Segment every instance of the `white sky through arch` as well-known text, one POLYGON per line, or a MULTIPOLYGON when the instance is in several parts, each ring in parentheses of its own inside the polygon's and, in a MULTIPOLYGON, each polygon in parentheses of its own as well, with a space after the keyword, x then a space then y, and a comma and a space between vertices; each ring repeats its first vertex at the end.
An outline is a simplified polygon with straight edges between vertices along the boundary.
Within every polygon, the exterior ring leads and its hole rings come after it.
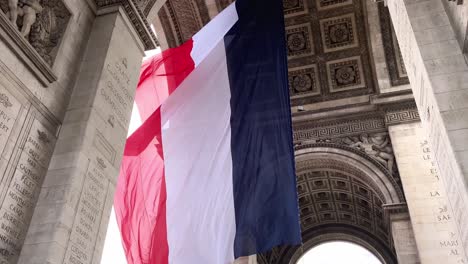
POLYGON ((308 251, 300 258, 296 264, 383 264, 379 259, 368 250, 358 245, 347 242, 338 241, 334 242, 329 242, 321 244, 313 248, 308 251))

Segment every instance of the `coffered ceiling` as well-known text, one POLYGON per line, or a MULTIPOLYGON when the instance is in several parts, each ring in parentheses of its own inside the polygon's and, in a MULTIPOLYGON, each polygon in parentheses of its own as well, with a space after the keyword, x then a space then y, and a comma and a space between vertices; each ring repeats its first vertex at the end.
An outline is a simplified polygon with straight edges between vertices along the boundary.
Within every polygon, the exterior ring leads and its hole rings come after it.
POLYGON ((368 43, 366 33, 366 25, 360 0, 284 0, 284 8, 286 31, 286 40, 288 52, 289 74, 289 80, 292 105, 301 105, 316 102, 373 93, 375 89, 370 64, 368 43))
POLYGON ((305 232, 313 227, 325 224, 337 223, 351 225, 365 230, 373 234, 381 239, 385 242, 388 242, 388 224, 384 217, 384 213, 382 207, 383 199, 379 193, 365 182, 365 179, 359 179, 357 176, 334 170, 313 170, 311 171, 298 171, 297 175, 299 203, 301 218, 301 230, 305 232))

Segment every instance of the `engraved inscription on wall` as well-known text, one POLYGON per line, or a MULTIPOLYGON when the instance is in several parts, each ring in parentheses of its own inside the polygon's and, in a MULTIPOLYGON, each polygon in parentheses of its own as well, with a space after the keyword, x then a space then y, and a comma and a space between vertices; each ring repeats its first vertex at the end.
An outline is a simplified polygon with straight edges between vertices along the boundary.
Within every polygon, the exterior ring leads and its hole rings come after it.
POLYGON ((106 107, 101 111, 110 117, 105 116, 104 118, 108 118, 112 119, 111 126, 116 122, 126 129, 129 122, 130 114, 133 107, 133 92, 130 92, 130 85, 131 81, 128 73, 126 59, 122 59, 114 62, 110 62, 105 65, 105 73, 107 77, 102 80, 104 82, 99 89, 98 94, 101 98, 97 102, 96 106, 100 108, 106 107))
POLYGON ((6 145, 8 139, 10 135, 17 116, 21 107, 20 103, 10 94, 7 90, 0 86, 0 154, 2 153, 6 145))
POLYGON ((91 263, 96 242, 96 236, 99 230, 104 205, 109 183, 105 170, 107 166, 105 162, 100 156, 90 161, 78 207, 73 226, 65 257, 65 263, 70 264, 84 264, 91 263))
POLYGON ((32 215, 47 168, 51 157, 55 142, 55 138, 38 120, 34 120, 21 153, 5 197, 0 209, 0 261, 6 261, 9 263, 15 263, 19 255, 32 215))
POLYGON ((421 263, 467 263, 466 254, 460 239, 461 239, 460 227, 454 219, 453 209, 453 205, 448 198, 445 186, 445 179, 439 175, 439 165, 434 160, 433 151, 428 141, 425 136, 423 129, 420 124, 408 124, 397 126, 392 126, 389 128, 398 165, 408 206, 421 263))

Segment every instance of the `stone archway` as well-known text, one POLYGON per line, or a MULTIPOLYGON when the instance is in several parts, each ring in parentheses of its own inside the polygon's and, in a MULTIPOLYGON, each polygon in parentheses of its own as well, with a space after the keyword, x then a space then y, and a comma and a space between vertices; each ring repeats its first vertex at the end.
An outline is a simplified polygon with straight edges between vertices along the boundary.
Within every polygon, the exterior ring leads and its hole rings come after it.
POLYGON ((396 263, 396 259, 390 229, 390 223, 382 205, 400 203, 404 201, 403 193, 397 182, 381 164, 364 154, 351 148, 334 144, 321 143, 302 146, 296 148, 296 168, 299 204, 301 217, 301 224, 304 244, 300 247, 291 247, 277 248, 266 254, 259 256, 259 263, 295 263, 302 253, 320 243, 335 240, 345 240, 359 244, 378 256, 383 263, 396 263))

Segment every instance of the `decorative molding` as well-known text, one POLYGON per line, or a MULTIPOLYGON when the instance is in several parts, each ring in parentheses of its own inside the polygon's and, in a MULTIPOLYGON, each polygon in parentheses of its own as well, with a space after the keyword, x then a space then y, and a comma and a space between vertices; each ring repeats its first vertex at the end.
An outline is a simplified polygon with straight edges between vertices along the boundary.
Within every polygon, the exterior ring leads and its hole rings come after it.
MULTIPOLYGON (((142 11, 143 9, 143 14, 146 16, 144 17, 148 17, 149 13, 153 7, 157 0, 146 0, 146 5, 142 6, 141 7, 142 11)), ((141 1, 143 0, 139 0, 141 1)))
POLYGON ((204 26, 210 21, 208 9, 205 0, 167 0, 158 13, 162 26, 166 36, 169 47, 174 47, 182 44, 188 40, 204 26))
POLYGON ((381 27, 382 39, 387 67, 389 72, 391 85, 394 86, 409 84, 409 81, 399 46, 393 27, 389 12, 384 2, 378 2, 378 8, 379 16, 381 27))
POLYGON ((95 0, 98 8, 104 8, 118 5, 122 6, 128 16, 138 35, 143 43, 146 50, 153 49, 159 46, 159 43, 147 20, 145 15, 136 2, 136 0, 95 0))
POLYGON ((283 4, 284 12, 285 17, 289 17, 301 15, 309 13, 308 12, 308 1, 306 0, 283 0, 283 4))
POLYGON ((301 24, 287 27, 285 32, 286 36, 286 40, 288 55, 288 59, 297 58, 299 57, 310 56, 314 54, 314 45, 312 35, 311 25, 308 23, 301 24))
POLYGON ((339 92, 349 90, 364 88, 366 86, 363 72, 363 68, 360 56, 337 60, 327 62, 327 69, 329 81, 329 88, 331 93, 339 92))
POLYGON ((420 121, 420 116, 417 108, 415 104, 413 103, 409 103, 411 104, 404 104, 396 106, 391 108, 385 109, 385 122, 387 126, 411 122, 416 122, 420 121))
POLYGON ((354 14, 341 15, 343 16, 329 18, 320 20, 322 39, 324 50, 326 52, 330 52, 342 50, 352 48, 359 47, 359 42, 358 37, 356 32, 356 23, 354 14))
POLYGON ((386 130, 385 122, 383 118, 379 116, 360 116, 352 119, 338 120, 326 122, 308 122, 293 125, 293 136, 294 142, 308 141, 313 140, 331 138, 355 135, 363 133, 381 132, 386 130))
POLYGON ((291 98, 299 98, 303 96, 306 96, 320 94, 321 88, 320 90, 320 85, 317 66, 316 64, 306 66, 294 68, 289 68, 288 73, 288 78, 290 93, 291 98))
POLYGON ((396 204, 384 204, 383 207, 386 213, 391 214, 389 215, 394 214, 409 213, 408 207, 406 203, 398 203, 396 204))

